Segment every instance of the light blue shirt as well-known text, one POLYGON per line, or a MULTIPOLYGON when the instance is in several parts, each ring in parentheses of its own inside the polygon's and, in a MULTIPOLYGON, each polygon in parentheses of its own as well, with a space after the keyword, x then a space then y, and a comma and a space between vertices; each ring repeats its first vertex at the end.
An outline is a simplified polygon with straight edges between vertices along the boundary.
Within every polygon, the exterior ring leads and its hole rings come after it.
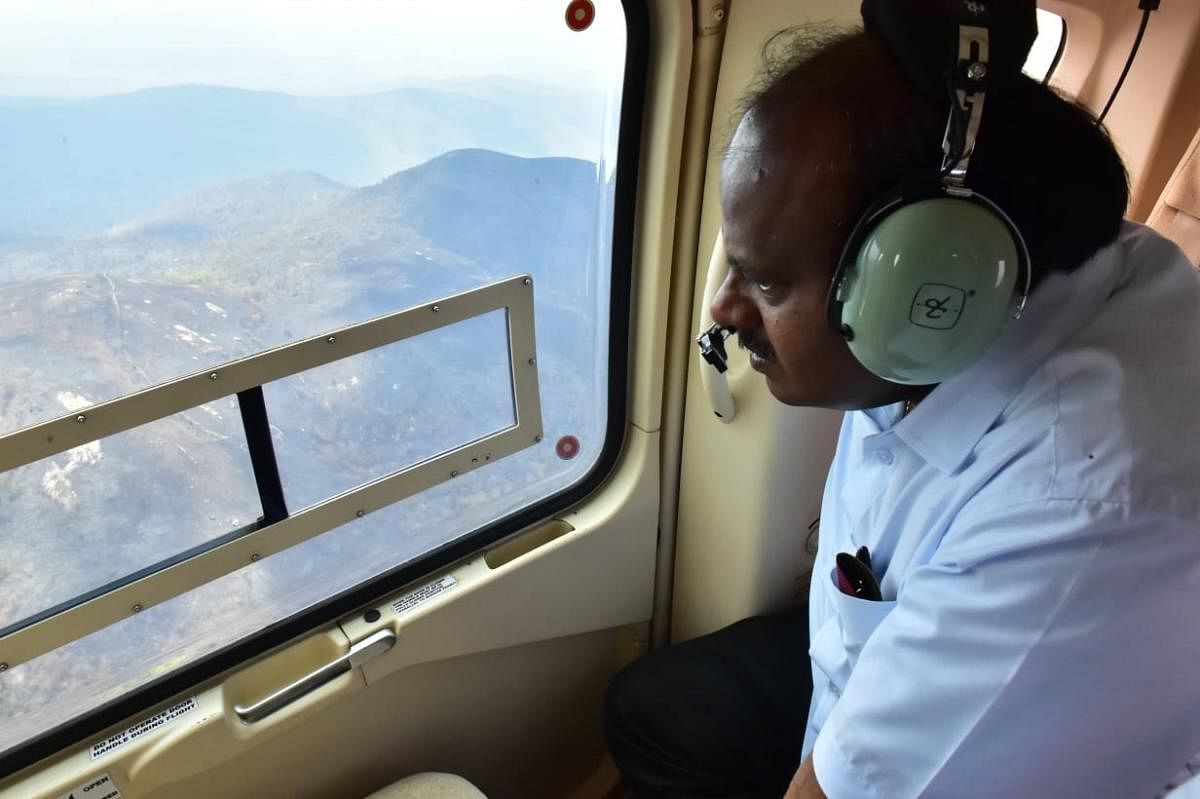
POLYGON ((1051 273, 1033 294, 1024 317, 1009 328, 981 361, 939 387, 902 420, 899 405, 846 415, 823 499, 819 546, 809 600, 814 691, 805 745, 820 784, 831 799, 1096 797, 1150 798, 1161 794, 1200 750, 1200 275, 1174 245, 1143 226, 1126 224, 1119 239, 1072 274, 1051 273), (868 602, 839 593, 832 578, 835 555, 867 545, 887 602, 868 602))

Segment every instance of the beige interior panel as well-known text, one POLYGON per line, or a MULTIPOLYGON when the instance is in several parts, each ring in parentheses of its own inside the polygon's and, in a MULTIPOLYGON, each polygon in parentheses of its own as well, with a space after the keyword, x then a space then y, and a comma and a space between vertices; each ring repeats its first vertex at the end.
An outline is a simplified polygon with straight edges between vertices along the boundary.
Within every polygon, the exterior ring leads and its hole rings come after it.
POLYGON ((545 639, 648 621, 652 594, 658 485, 656 449, 659 437, 634 430, 629 437, 627 457, 638 468, 622 469, 601 495, 564 517, 575 530, 494 569, 486 564, 486 556, 478 556, 450 570, 459 585, 408 615, 397 616, 386 604, 378 605, 382 615, 378 622, 368 623, 357 615, 342 622, 351 640, 360 640, 383 626, 391 626, 400 638, 394 649, 364 665, 365 678, 372 684, 395 670, 415 664, 545 639))
POLYGON ((1200 130, 1197 130, 1191 144, 1165 189, 1147 223, 1178 244, 1192 262, 1200 266, 1200 130))
MULTIPOLYGON (((1162 120, 1160 136, 1151 160, 1147 166, 1143 188, 1137 199, 1133 215, 1140 219, 1149 214, 1158 200, 1158 187, 1165 187, 1173 174, 1176 166, 1188 150, 1190 141, 1200 130, 1200 32, 1200 23, 1193 27, 1190 48, 1184 56, 1180 81, 1162 120)), ((1196 3, 1197 16, 1200 17, 1200 3, 1196 3)))
MULTIPOLYGON (((619 630, 610 630, 405 668, 387 681, 339 699, 301 728, 246 749, 199 778, 162 786, 144 796, 180 799, 219 796, 361 797, 405 775, 426 771, 441 771, 463 775, 492 798, 562 796, 602 759, 603 745, 599 724, 602 690, 617 667, 619 630)), ((196 747, 188 747, 179 760, 191 754, 196 747)))
MULTIPOLYGON (((1107 119, 1107 125, 1124 158, 1130 174, 1132 194, 1129 217, 1145 221, 1200 121, 1200 104, 1195 101, 1200 88, 1200 49, 1196 46, 1200 28, 1200 2, 1167 0, 1153 13, 1139 53, 1122 90, 1107 119)), ((1121 0, 1040 0, 1039 5, 1064 17, 1067 27, 1066 48, 1051 83, 1098 112, 1103 108, 1125 64, 1141 18, 1136 2, 1121 0)))
POLYGON ((709 162, 713 105, 719 73, 728 3, 719 0, 708 4, 698 2, 695 41, 693 46, 680 174, 667 324, 663 395, 659 540, 651 646, 660 648, 669 641, 673 587, 684 413, 688 367, 694 355, 692 300, 696 279, 697 242, 704 188, 709 162))
POLYGON ((650 3, 651 52, 655 55, 648 78, 646 107, 641 148, 642 166, 638 191, 638 211, 635 234, 634 312, 630 337, 631 379, 630 422, 648 432, 658 431, 661 425, 667 325, 682 146, 692 51, 692 4, 683 0, 650 3))
POLYGON ((219 687, 200 697, 201 712, 182 717, 136 756, 114 762, 76 762, 70 775, 52 782, 50 771, 32 781, 0 791, 5 799, 52 796, 107 773, 127 799, 210 799, 214 797, 292 797, 310 799, 362 797, 402 777, 424 771, 442 771, 466 776, 492 799, 566 796, 582 777, 598 767, 604 756, 599 710, 603 689, 629 648, 629 630, 614 629, 407 668, 385 684, 339 692, 336 701, 323 701, 319 713, 306 712, 300 720, 230 751, 223 734, 224 718, 211 710, 220 703, 219 687))
MULTIPOLYGON (((824 410, 789 408, 777 402, 740 352, 731 352, 729 382, 736 405, 736 418, 728 425, 715 419, 699 377, 702 365, 694 351, 689 366, 681 469, 671 638, 681 640, 708 632, 741 618, 790 604, 806 592, 811 559, 805 548, 808 524, 819 514, 821 492, 836 438, 840 414, 824 410)), ((779 29, 808 20, 827 20, 849 26, 860 20, 858 0, 823 0, 802 4, 732 2, 726 29, 710 142, 708 178, 705 182, 693 307, 697 329, 708 324, 707 304, 723 276, 724 255, 716 251, 720 220, 718 180, 720 156, 735 123, 736 104, 758 72, 764 40, 779 29)))
POLYGON ((1093 68, 1098 58, 1105 29, 1104 18, 1099 7, 1077 3, 1072 0, 1039 0, 1038 6, 1063 18, 1066 25, 1064 48, 1059 61, 1051 75, 1051 85, 1068 96, 1082 100, 1085 87, 1089 86, 1093 68))

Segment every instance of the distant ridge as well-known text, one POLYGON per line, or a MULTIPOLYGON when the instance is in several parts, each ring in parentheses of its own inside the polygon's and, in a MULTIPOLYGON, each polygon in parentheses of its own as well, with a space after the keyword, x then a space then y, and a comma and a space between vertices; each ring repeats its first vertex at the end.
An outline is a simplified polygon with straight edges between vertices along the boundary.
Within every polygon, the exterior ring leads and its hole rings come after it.
POLYGON ((210 187, 170 200, 149 214, 111 228, 107 233, 111 236, 147 236, 194 240, 240 236, 263 232, 298 217, 318 212, 355 190, 314 172, 289 171, 250 178, 210 187))
POLYGON ((281 93, 192 84, 80 99, 0 98, 0 130, 4 130, 5 156, 0 162, 0 240, 97 233, 146 214, 171 199, 209 186, 275 172, 312 171, 346 185, 363 186, 451 149, 482 147, 523 155, 553 154, 599 156, 599 133, 603 128, 596 97, 553 90, 548 94, 510 82, 477 81, 462 89, 410 87, 347 97, 299 97, 281 93))

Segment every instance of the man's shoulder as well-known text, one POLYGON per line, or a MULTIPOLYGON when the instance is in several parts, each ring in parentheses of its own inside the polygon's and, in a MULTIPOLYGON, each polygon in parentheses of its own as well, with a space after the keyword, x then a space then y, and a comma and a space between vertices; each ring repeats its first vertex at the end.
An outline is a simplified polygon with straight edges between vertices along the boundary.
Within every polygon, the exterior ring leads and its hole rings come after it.
POLYGON ((1146 257, 1161 261, 1170 260, 1196 268, 1196 264, 1191 264, 1183 250, 1173 241, 1147 225, 1127 219, 1122 224, 1114 245, 1124 248, 1127 254, 1137 257, 1146 257))
POLYGON ((1004 424, 1027 428, 1028 438, 1049 450, 1048 496, 1119 502, 1162 502, 1166 497, 1194 509, 1200 501, 1200 450, 1190 442, 1197 425, 1196 397, 1200 397, 1200 275, 1173 243, 1144 226, 1127 222, 1110 256, 1117 274, 1110 294, 1084 326, 1064 341, 1034 373, 1005 413, 1004 424))

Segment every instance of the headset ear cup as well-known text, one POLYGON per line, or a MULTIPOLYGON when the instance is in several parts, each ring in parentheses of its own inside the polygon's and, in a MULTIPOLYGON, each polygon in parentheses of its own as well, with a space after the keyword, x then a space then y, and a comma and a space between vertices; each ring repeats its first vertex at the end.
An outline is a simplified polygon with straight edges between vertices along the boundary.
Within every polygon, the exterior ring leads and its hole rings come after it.
POLYGON ((840 295, 837 323, 853 330, 847 346, 864 367, 883 379, 903 384, 926 385, 942 382, 979 359, 1011 319, 1026 293, 1027 258, 1016 227, 993 204, 977 195, 951 196, 940 189, 916 198, 881 204, 879 212, 865 216, 847 245, 833 290, 840 295))
POLYGON ((879 222, 905 202, 906 191, 902 188, 887 195, 871 205, 855 225, 843 248, 830 288, 827 303, 827 319, 830 329, 840 334, 848 341, 854 338, 853 320, 847 317, 845 310, 845 299, 855 291, 860 278, 859 255, 864 242, 874 230, 879 222))

